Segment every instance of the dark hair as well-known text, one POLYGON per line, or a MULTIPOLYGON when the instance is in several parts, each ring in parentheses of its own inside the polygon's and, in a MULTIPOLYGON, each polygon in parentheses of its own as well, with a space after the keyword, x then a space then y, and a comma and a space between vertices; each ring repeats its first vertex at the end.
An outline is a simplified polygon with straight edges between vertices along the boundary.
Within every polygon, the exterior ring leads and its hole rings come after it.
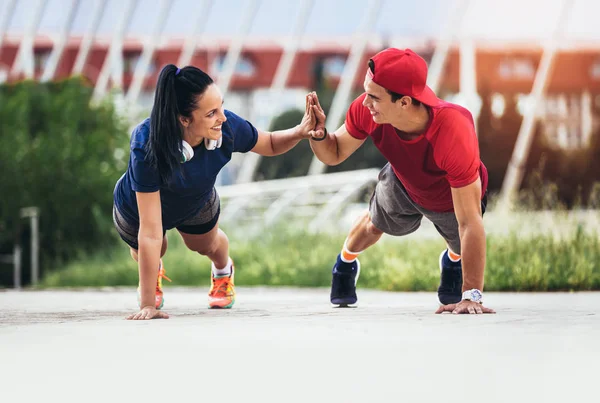
MULTIPOLYGON (((391 99, 392 103, 394 103, 398 100, 404 97, 406 95, 404 95, 385 89, 387 93, 391 95, 391 99)), ((374 63, 372 59, 370 59, 368 65, 369 68, 374 75, 375 72, 375 68, 374 63)), ((418 100, 412 97, 410 97, 414 106, 420 106, 421 102, 418 100)))
POLYGON ((162 69, 158 79, 150 120, 150 131, 149 140, 145 147, 146 157, 150 166, 158 170, 162 183, 167 184, 174 171, 179 167, 182 149, 183 131, 179 120, 179 116, 191 117, 191 113, 197 106, 199 98, 213 82, 210 76, 196 67, 190 66, 179 69, 174 64, 169 64, 162 69))

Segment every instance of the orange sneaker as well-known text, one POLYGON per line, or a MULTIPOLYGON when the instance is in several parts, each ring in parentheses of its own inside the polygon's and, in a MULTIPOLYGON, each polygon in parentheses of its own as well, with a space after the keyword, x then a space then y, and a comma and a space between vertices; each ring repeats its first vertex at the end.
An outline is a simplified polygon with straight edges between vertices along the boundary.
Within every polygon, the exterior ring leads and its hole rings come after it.
POLYGON ((211 280, 212 284, 208 295, 209 305, 210 308, 222 308, 226 309, 230 308, 234 305, 235 301, 234 278, 234 266, 232 263, 231 268, 231 274, 229 275, 215 277, 211 269, 211 280))
MULTIPOLYGON (((162 288, 162 280, 163 278, 170 282, 172 282, 170 278, 166 276, 164 267, 161 259, 160 263, 160 267, 158 273, 156 289, 155 294, 155 306, 157 310, 161 309, 164 304, 164 300, 162 288)), ((138 298, 138 306, 141 302, 141 297, 140 288, 139 285, 137 290, 138 298)))

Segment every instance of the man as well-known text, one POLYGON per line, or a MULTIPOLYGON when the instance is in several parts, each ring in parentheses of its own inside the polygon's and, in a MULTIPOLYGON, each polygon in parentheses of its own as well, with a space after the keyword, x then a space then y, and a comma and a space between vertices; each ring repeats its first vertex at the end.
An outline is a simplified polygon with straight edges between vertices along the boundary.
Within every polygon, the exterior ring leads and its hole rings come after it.
POLYGON ((384 232, 398 237, 414 232, 419 226, 423 215, 432 221, 448 247, 440 256, 441 279, 437 294, 441 305, 436 313, 448 312, 478 314, 495 312, 482 304, 486 241, 482 218, 486 203, 487 171, 481 160, 472 115, 464 108, 438 99, 430 88, 426 86, 427 66, 425 61, 413 51, 390 48, 380 52, 370 59, 364 83, 365 92, 351 104, 344 124, 334 133, 328 134, 325 128, 325 115, 314 92, 311 100, 317 121, 315 128, 310 134, 310 144, 316 156, 326 165, 336 165, 344 161, 370 137, 388 162, 381 172, 367 212, 353 226, 333 267, 332 273, 331 304, 346 306, 357 302, 356 285, 360 271, 359 254, 379 240, 384 232))

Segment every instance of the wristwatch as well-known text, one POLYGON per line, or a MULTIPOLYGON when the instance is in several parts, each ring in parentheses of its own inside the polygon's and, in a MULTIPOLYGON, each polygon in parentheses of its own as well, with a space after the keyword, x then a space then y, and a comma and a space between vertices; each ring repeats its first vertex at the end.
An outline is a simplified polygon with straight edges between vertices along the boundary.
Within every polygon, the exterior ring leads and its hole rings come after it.
POLYGON ((481 291, 477 289, 472 289, 464 292, 463 291, 462 298, 464 300, 469 300, 475 302, 482 303, 482 300, 483 296, 481 291))

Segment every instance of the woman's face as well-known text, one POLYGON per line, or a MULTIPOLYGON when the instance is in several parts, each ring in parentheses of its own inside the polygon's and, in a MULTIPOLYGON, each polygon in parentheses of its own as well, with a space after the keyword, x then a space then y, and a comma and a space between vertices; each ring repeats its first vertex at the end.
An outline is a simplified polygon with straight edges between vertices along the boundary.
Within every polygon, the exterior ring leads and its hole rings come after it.
POLYGON ((216 140, 222 137, 222 125, 227 119, 224 114, 223 101, 222 95, 219 89, 215 84, 211 84, 199 98, 198 103, 198 107, 191 113, 191 119, 184 117, 180 117, 184 130, 184 139, 193 146, 200 144, 205 138, 216 140))

